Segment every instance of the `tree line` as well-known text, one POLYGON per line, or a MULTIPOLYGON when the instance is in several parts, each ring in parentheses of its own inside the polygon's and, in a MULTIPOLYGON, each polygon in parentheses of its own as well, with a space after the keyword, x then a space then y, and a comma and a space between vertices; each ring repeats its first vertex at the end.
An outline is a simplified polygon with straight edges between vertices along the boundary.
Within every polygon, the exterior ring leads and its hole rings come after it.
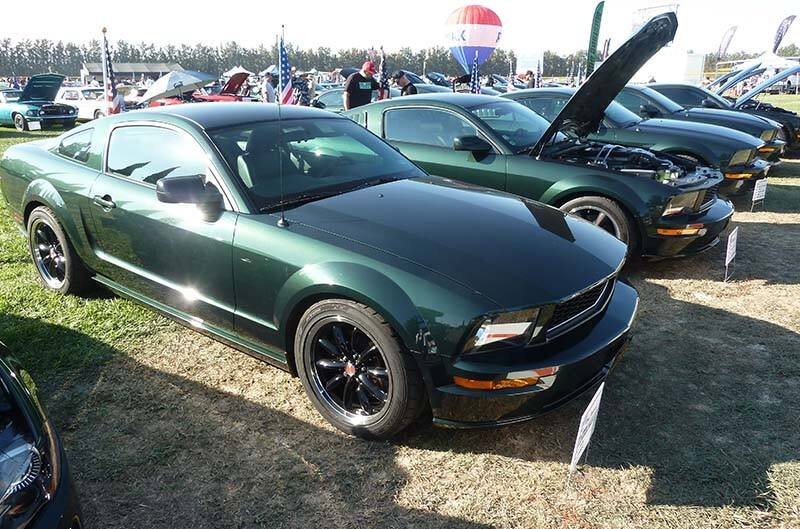
MULTIPOLYGON (((715 70, 718 62, 733 61, 737 61, 751 59, 761 55, 761 53, 751 53, 739 51, 727 54, 717 59, 716 54, 710 54, 706 55, 704 68, 707 73, 715 70)), ((800 47, 796 44, 791 44, 778 49, 777 55, 784 57, 796 57, 800 56, 800 47)), ((723 65, 727 66, 731 65, 723 65)))

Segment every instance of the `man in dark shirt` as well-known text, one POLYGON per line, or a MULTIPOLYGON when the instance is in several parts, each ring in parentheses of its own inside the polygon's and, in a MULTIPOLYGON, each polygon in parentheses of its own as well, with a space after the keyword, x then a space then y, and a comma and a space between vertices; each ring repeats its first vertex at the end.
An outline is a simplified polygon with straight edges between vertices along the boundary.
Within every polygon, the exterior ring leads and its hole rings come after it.
POLYGON ((393 73, 392 78, 401 88, 401 96, 417 94, 418 92, 415 86, 408 78, 403 70, 398 70, 393 73))
POLYGON ((344 85, 343 100, 343 105, 345 110, 349 110, 370 103, 372 98, 372 91, 380 88, 378 82, 374 79, 375 67, 371 61, 364 62, 360 71, 355 72, 348 77, 344 85))

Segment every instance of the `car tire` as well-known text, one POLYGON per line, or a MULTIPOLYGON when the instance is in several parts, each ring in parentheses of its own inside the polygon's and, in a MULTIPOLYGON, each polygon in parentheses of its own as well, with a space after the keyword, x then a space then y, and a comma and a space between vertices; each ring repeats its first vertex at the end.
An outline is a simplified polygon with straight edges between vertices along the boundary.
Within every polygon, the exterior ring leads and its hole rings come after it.
POLYGON ((331 299, 315 303, 301 317, 295 335, 294 352, 297 371, 308 396, 320 414, 334 426, 348 434, 368 439, 388 439, 398 434, 419 417, 426 405, 424 382, 415 361, 402 345, 387 322, 371 308, 351 300, 331 299))
POLYGON ((94 119, 99 119, 106 116, 105 115, 104 112, 100 110, 96 110, 94 114, 94 119))
POLYGON ((559 206, 562 211, 575 215, 603 229, 628 245, 628 255, 634 255, 639 242, 631 218, 614 200, 598 196, 585 196, 570 200, 559 206))
POLYGON ((17 113, 13 117, 15 129, 20 132, 29 130, 28 123, 27 119, 21 114, 17 113))
POLYGON ((27 230, 30 253, 37 270, 41 282, 48 289, 64 294, 78 294, 86 291, 90 283, 90 274, 77 254, 52 210, 44 206, 39 206, 32 211, 28 219, 27 230))

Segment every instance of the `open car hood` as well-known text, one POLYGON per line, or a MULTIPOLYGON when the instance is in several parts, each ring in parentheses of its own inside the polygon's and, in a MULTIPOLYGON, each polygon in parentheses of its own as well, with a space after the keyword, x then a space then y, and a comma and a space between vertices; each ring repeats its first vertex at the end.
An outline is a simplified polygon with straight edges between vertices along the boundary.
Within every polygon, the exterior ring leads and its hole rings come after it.
POLYGON ((733 70, 719 77, 705 87, 709 91, 713 90, 717 93, 721 93, 720 89, 716 88, 724 85, 728 87, 727 84, 730 80, 741 75, 745 75, 759 68, 760 63, 755 63, 739 70, 733 70))
POLYGON ((721 95, 727 90, 753 76, 760 75, 766 71, 766 68, 762 68, 759 64, 756 64, 739 72, 735 75, 732 76, 716 90, 717 94, 721 95))
POLYGON ((674 39, 678 24, 675 13, 669 12, 654 17, 638 30, 592 73, 583 85, 576 91, 533 148, 533 153, 538 153, 560 131, 567 132, 582 137, 597 131, 607 107, 642 66, 665 45, 674 39))
POLYGON ((58 74, 39 74, 31 77, 22 92, 18 102, 35 101, 54 101, 60 88, 65 76, 58 74))
POLYGON ((239 90, 244 83, 249 77, 249 73, 245 72, 241 72, 233 75, 226 83, 220 91, 220 95, 237 95, 239 90))
POLYGON ((764 81, 751 90, 739 97, 734 104, 734 108, 737 108, 746 102, 755 97, 762 92, 775 84, 799 72, 800 72, 800 65, 786 69, 764 81))

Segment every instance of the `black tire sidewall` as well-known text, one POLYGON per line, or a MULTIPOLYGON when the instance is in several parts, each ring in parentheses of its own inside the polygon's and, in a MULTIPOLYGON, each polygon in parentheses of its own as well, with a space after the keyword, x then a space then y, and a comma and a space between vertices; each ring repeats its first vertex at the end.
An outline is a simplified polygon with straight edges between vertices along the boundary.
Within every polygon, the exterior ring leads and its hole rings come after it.
POLYGON ((634 255, 638 247, 639 238, 634 224, 632 220, 622 207, 617 204, 614 200, 599 196, 586 196, 569 200, 560 206, 561 210, 566 213, 578 206, 583 205, 591 206, 600 209, 613 218, 620 227, 621 231, 625 232, 628 251, 628 255, 634 255))
POLYGON ((39 206, 33 210, 29 216, 26 228, 27 230, 29 251, 35 267, 40 282, 48 289, 64 294, 82 292, 86 287, 88 280, 88 274, 80 259, 74 250, 60 223, 50 209, 44 206, 39 206), (60 243, 66 258, 65 271, 65 279, 59 288, 54 288, 47 283, 39 271, 34 254, 34 238, 31 229, 36 220, 41 220, 48 224, 56 235, 60 243))
POLYGON ((413 406, 420 396, 409 394, 414 391, 409 379, 418 373, 409 373, 408 362, 414 360, 409 358, 386 322, 375 313, 363 305, 348 300, 334 299, 319 302, 311 306, 300 320, 295 336, 295 363, 299 377, 310 400, 323 417, 336 427, 348 434, 371 439, 386 439, 398 433, 409 424, 409 406, 413 406), (332 317, 338 317, 344 322, 356 326, 370 338, 381 351, 391 375, 391 383, 388 402, 374 420, 369 421, 362 425, 353 425, 330 407, 317 392, 307 363, 311 354, 312 340, 320 324, 332 317))

